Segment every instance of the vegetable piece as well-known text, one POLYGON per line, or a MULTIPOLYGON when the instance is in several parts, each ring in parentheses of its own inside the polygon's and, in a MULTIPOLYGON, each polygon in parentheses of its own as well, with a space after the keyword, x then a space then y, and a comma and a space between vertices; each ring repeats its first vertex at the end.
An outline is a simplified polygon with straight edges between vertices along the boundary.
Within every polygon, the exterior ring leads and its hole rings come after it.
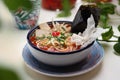
POLYGON ((52 31, 52 36, 56 37, 60 35, 60 32, 54 31, 53 33, 52 31))
POLYGON ((43 23, 39 25, 40 29, 45 30, 50 30, 50 28, 48 24, 47 23, 43 23))
POLYGON ((42 37, 44 34, 45 36, 49 35, 50 32, 47 30, 36 29, 35 33, 36 37, 42 37))

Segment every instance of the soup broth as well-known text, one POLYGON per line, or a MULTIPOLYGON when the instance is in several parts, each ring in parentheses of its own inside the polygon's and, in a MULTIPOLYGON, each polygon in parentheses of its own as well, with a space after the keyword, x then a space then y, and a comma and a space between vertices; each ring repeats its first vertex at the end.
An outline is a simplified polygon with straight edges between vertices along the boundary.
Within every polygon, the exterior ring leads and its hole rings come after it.
POLYGON ((79 44, 79 46, 75 44, 75 43, 71 41, 71 36, 74 34, 70 32, 71 30, 71 24, 65 23, 52 22, 52 24, 42 23, 44 24, 39 25, 39 28, 34 31, 30 38, 30 40, 32 43, 33 44, 38 48, 40 49, 49 51, 54 52, 69 52, 74 51, 80 49, 81 46, 79 44))

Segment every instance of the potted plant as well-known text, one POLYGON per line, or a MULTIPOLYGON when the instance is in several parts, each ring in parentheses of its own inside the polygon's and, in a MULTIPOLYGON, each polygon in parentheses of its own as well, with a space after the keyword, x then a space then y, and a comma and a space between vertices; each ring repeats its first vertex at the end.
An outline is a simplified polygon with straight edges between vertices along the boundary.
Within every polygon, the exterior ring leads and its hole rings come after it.
MULTIPOLYGON (((114 0, 84 0, 82 1, 92 2, 96 2, 96 3, 101 10, 100 20, 100 24, 98 24, 102 27, 104 28, 102 29, 108 29, 106 32, 102 33, 101 38, 102 36, 102 39, 98 39, 99 41, 110 42, 115 42, 113 46, 113 50, 114 49, 116 54, 119 55, 120 55, 120 35, 115 35, 115 33, 113 29, 112 25, 109 24, 109 19, 110 19, 109 15, 118 14, 116 11, 117 6, 115 5, 120 5, 120 0, 116 1, 119 2, 117 4, 113 4, 112 1, 114 0)), ((118 26, 118 30, 120 33, 120 23, 118 26)))
POLYGON ((19 29, 29 29, 35 26, 38 20, 40 7, 40 0, 3 0, 4 3, 8 8, 13 15, 17 24, 19 29))

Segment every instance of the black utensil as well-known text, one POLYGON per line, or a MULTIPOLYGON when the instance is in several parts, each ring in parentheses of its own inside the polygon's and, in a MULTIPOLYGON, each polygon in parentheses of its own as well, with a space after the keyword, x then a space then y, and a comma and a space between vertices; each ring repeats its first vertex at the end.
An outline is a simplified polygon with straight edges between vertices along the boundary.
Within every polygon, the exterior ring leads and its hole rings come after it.
POLYGON ((100 17, 100 10, 96 5, 95 3, 90 3, 92 4, 85 5, 81 5, 76 14, 72 24, 71 32, 73 33, 77 33, 81 32, 81 33, 86 29, 87 25, 87 20, 90 16, 92 14, 94 18, 95 22, 95 27, 97 27, 100 17))

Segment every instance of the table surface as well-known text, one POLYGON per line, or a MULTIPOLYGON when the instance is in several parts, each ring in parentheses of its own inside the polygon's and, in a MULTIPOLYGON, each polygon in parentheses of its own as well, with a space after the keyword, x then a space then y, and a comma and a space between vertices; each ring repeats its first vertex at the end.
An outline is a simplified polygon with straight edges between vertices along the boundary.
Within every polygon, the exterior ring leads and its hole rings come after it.
MULTIPOLYGON (((119 76, 120 68, 120 56, 115 55, 114 52, 113 47, 112 47, 114 43, 99 42, 101 43, 103 47, 105 52, 104 54, 104 58, 101 64, 98 66, 93 70, 85 74, 72 77, 63 78, 51 77, 40 74, 32 70, 26 66, 25 65, 22 56, 22 51, 27 41, 26 40, 26 36, 29 30, 20 30, 16 28, 16 25, 13 18, 12 17, 9 11, 4 6, 0 0, 0 18, 2 22, 2 24, 0 28, 0 66, 4 66, 13 70, 17 72, 20 76, 22 80, 33 80, 37 79, 42 80, 120 80, 120 74, 119 76)), ((77 2, 75 8, 72 9, 72 14, 70 17, 64 18, 59 18, 55 16, 58 14, 58 11, 48 11, 41 8, 40 13, 40 17, 38 23, 38 24, 49 21, 54 20, 63 20, 72 21, 74 17, 77 10, 81 4, 81 2, 77 2)), ((120 35, 120 34, 116 29, 119 24, 120 18, 116 16, 117 20, 114 20, 113 17, 111 21, 110 19, 110 24, 113 25, 113 29, 114 29, 116 35, 120 35)))

